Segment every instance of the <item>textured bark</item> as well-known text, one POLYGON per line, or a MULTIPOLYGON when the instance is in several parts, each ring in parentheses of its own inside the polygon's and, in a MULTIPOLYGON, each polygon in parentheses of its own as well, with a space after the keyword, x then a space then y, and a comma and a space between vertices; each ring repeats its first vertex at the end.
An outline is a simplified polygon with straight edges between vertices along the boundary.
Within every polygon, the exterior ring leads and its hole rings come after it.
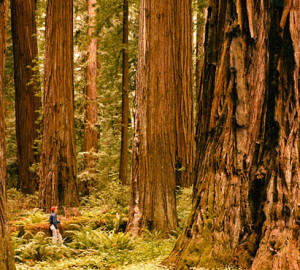
POLYGON ((0 270, 10 270, 15 269, 14 258, 14 253, 13 244, 10 237, 10 233, 9 226, 7 220, 7 213, 8 211, 7 206, 6 187, 5 183, 6 167, 5 142, 5 125, 4 112, 3 91, 4 69, 6 48, 7 26, 8 4, 8 0, 0 0, 0 270))
POLYGON ((38 124, 37 126, 36 121, 39 116, 37 112, 41 106, 41 99, 35 95, 40 91, 40 87, 39 83, 32 83, 33 77, 39 74, 37 70, 33 71, 35 64, 34 60, 37 60, 37 55, 38 51, 36 33, 35 10, 35 0, 11 0, 12 25, 12 29, 14 56, 14 71, 15 93, 16 123, 17 146, 18 152, 19 186, 22 192, 32 194, 38 189, 37 175, 29 170, 33 163, 38 162, 38 155, 34 153, 34 142, 37 136, 38 124))
POLYGON ((173 251, 163 264, 174 264, 175 269, 188 269, 201 266, 212 268, 232 264, 249 269, 300 269, 299 238, 300 226, 300 188, 299 151, 300 147, 299 128, 299 100, 300 4, 299 0, 283 1, 243 1, 209 0, 206 29, 204 66, 201 77, 201 86, 198 104, 196 161, 195 170, 197 183, 194 190, 193 210, 188 222, 173 251))
POLYGON ((44 109, 43 136, 43 142, 41 164, 40 196, 41 207, 44 207, 49 212, 51 205, 70 206, 76 206, 78 203, 78 197, 76 177, 76 166, 74 124, 74 105, 73 76, 73 0, 58 1, 54 0, 48 0, 46 20, 46 38, 45 71, 44 109))
MULTIPOLYGON (((88 34, 89 42, 87 52, 88 50, 87 77, 86 102, 85 123, 84 151, 87 153, 84 162, 87 169, 95 167, 95 157, 93 153, 97 152, 98 146, 97 111, 97 38, 94 34, 95 30, 95 21, 97 9, 96 4, 96 0, 88 0, 88 7, 89 25, 88 34)), ((93 184, 90 180, 80 185, 80 189, 81 193, 85 194, 89 193, 93 184)))
POLYGON ((180 186, 187 187, 191 186, 193 182, 194 150, 195 146, 194 139, 193 95, 193 75, 192 52, 192 0, 177 0, 175 3, 175 21, 176 25, 175 40, 175 55, 176 63, 175 67, 176 89, 176 142, 177 146, 176 153, 176 181, 180 186))
POLYGON ((129 89, 129 67, 128 44, 128 35, 129 31, 128 16, 129 11, 128 0, 124 0, 123 5, 123 56, 122 79, 122 121, 121 144, 121 150, 120 165, 119 178, 122 184, 127 184, 127 175, 128 145, 128 130, 129 108, 129 101, 128 97, 129 89))
POLYGON ((177 228, 177 222, 175 192, 176 183, 175 176, 176 134, 175 126, 176 118, 175 109, 176 99, 174 74, 175 70, 174 44, 175 16, 175 1, 142 0, 140 12, 139 53, 136 96, 135 123, 133 146, 129 223, 126 230, 136 234, 144 228, 160 230, 167 233, 177 228))

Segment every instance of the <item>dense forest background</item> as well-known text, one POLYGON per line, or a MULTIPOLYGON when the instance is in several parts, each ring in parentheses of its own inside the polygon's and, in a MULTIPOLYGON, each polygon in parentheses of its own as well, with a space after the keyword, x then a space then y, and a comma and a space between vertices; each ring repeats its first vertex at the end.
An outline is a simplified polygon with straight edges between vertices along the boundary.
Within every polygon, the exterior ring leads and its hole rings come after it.
MULTIPOLYGON (((122 1, 99 1, 97 16, 96 35, 98 39, 98 48, 99 74, 97 78, 98 99, 97 106, 98 116, 97 120, 99 140, 98 139, 99 149, 95 171, 99 173, 96 178, 100 185, 106 185, 118 179, 120 154, 122 90, 122 35, 123 5, 122 1)), ((86 79, 88 27, 87 1, 74 1, 74 96, 76 147, 77 164, 79 179, 85 180, 85 177, 95 177, 84 174, 83 165, 84 154, 83 149, 84 116, 86 84, 86 79)), ((5 98, 6 118, 7 169, 7 183, 9 188, 18 188, 17 159, 17 152, 15 120, 15 95, 13 71, 13 50, 10 17, 9 11, 8 28, 8 36, 5 69, 5 77, 3 93, 5 98)), ((139 1, 130 1, 129 45, 130 65, 130 115, 131 123, 128 127, 130 135, 128 139, 132 139, 132 115, 137 61, 138 25, 139 1)), ((37 1, 36 6, 37 35, 38 43, 38 63, 41 74, 32 80, 40 80, 43 90, 43 76, 45 49, 45 29, 46 1, 37 1)), ((36 151, 41 151, 41 136, 36 142, 36 151)), ((128 167, 130 168, 131 157, 128 157, 128 167)), ((31 170, 38 170, 38 163, 35 167, 31 170)), ((128 176, 130 172, 128 168, 128 176)))
POLYGON ((300 139, 299 135, 300 115, 299 79, 300 69, 300 3, 296 0, 243 0, 64 0, 0 0, 0 269, 177 269, 300 269, 300 219, 300 139), (59 207, 60 230, 65 241, 62 245, 52 244, 48 222, 50 208, 55 205, 59 207))

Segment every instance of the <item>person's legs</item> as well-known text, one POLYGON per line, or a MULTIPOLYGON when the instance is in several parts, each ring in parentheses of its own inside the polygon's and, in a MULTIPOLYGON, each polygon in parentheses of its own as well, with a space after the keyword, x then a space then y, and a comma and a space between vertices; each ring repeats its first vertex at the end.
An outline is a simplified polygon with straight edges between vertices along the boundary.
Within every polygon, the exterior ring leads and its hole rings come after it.
POLYGON ((62 236, 59 231, 58 233, 58 240, 59 244, 62 244, 63 243, 62 236))
POLYGON ((57 242, 57 231, 54 225, 51 225, 50 228, 52 232, 52 240, 53 244, 56 244, 57 242))

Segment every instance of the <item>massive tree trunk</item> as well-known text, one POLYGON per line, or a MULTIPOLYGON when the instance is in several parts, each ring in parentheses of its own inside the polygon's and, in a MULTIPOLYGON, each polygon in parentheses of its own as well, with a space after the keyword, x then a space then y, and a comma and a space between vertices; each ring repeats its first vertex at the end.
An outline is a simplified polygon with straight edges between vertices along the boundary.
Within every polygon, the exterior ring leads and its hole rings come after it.
POLYGON ((3 91, 4 69, 5 60, 7 29, 8 0, 0 0, 0 270, 10 270, 15 269, 14 260, 14 253, 13 244, 10 237, 10 233, 9 226, 7 220, 7 203, 6 192, 5 177, 6 173, 5 142, 5 125, 4 112, 3 91))
POLYGON ((300 20, 300 4, 299 0, 271 1, 210 0, 208 4, 208 14, 206 28, 204 68, 202 72, 197 124, 197 143, 195 172, 197 183, 194 190, 193 210, 187 224, 172 253, 164 264, 175 264, 175 269, 188 269, 201 266, 210 268, 233 264, 244 268, 259 269, 299 269, 300 210, 299 125, 300 121, 299 112, 300 20))
POLYGON ((175 66, 176 92, 176 142, 177 146, 176 153, 176 181, 180 186, 187 187, 191 186, 193 183, 194 149, 194 134, 193 89, 193 75, 192 52, 192 0, 177 0, 175 3, 175 21, 176 25, 175 40, 175 56, 176 62, 175 66))
POLYGON ((12 25, 12 29, 14 56, 14 71, 15 93, 16 121, 16 131, 18 155, 19 180, 20 188, 24 193, 34 193, 38 188, 37 175, 29 170, 33 163, 38 162, 38 155, 34 153, 34 142, 37 136, 38 125, 35 123, 39 115, 37 111, 41 106, 41 98, 35 95, 40 91, 40 85, 35 77, 37 77, 39 73, 34 60, 37 60, 37 55, 38 51, 36 33, 35 10, 35 0, 11 0, 12 25))
POLYGON ((48 0, 46 20, 46 42, 45 65, 45 79, 43 125, 43 141, 41 167, 40 197, 41 207, 43 207, 48 211, 52 205, 58 205, 73 206, 78 204, 78 198, 76 178, 76 161, 74 127, 74 105, 73 76, 73 0, 67 0, 62 1, 52 0, 48 0))
MULTIPOLYGON (((85 168, 89 169, 95 167, 95 157, 93 153, 97 152, 98 144, 97 114, 97 37, 94 36, 95 30, 95 22, 97 9, 96 4, 96 0, 88 0, 88 14, 89 18, 88 41, 88 49, 87 78, 86 100, 85 123, 84 152, 86 152, 85 161, 84 160, 85 168)), ((88 194, 92 186, 91 179, 89 182, 85 182, 84 185, 81 185, 80 190, 83 194, 88 194)))
POLYGON ((175 122, 176 98, 175 87, 176 83, 174 75, 175 69, 174 49, 175 27, 175 1, 142 0, 140 12, 139 53, 137 80, 134 136, 133 143, 133 150, 129 222, 127 230, 133 233, 137 233, 143 228, 154 229, 169 232, 177 228, 177 222, 175 192, 176 183, 175 176, 176 137, 175 122))
POLYGON ((124 0, 123 5, 123 56, 122 79, 122 121, 121 144, 121 152, 120 163, 119 178, 122 184, 127 184, 127 178, 128 142, 128 130, 129 108, 129 101, 128 97, 129 87, 129 68, 128 45, 128 36, 129 30, 128 19, 129 11, 128 0, 124 0))

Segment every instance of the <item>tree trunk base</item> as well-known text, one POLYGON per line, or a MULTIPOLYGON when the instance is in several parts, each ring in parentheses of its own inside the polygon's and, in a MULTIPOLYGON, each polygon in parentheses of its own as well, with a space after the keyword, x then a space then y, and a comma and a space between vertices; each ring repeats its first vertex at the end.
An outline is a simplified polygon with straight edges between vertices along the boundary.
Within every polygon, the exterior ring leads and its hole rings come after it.
POLYGON ((163 261, 162 264, 176 270, 187 270, 193 267, 203 267, 209 269, 223 268, 232 265, 245 269, 258 270, 264 269, 269 270, 279 270, 284 269, 295 270, 300 269, 300 241, 299 239, 300 227, 296 224, 293 229, 285 229, 277 227, 271 230, 267 230, 261 240, 257 251, 255 257, 250 254, 249 250, 253 249, 256 245, 255 241, 257 236, 252 234, 245 245, 241 244, 234 249, 231 248, 229 242, 217 240, 218 234, 212 232, 204 228, 203 234, 192 239, 181 236, 177 243, 175 248, 168 258, 163 261))
POLYGON ((275 270, 286 269, 293 270, 300 269, 300 246, 299 233, 300 229, 297 224, 293 229, 287 229, 283 226, 279 226, 272 229, 268 229, 265 233, 261 241, 251 268, 252 270, 269 269, 275 270))

